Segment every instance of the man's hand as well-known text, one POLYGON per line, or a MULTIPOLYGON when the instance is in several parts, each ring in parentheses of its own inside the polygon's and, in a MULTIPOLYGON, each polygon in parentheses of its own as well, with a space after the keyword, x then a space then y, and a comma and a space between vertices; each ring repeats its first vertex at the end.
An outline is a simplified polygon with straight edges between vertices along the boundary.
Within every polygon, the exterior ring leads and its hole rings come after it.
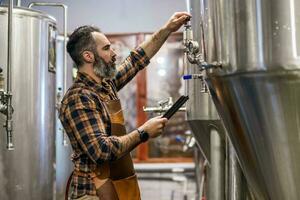
POLYGON ((148 133, 150 138, 154 138, 157 137, 162 134, 164 128, 168 120, 165 118, 161 118, 161 116, 156 117, 152 118, 146 122, 140 127, 139 126, 139 130, 143 130, 147 132, 148 133))
POLYGON ((152 35, 150 39, 147 40, 140 45, 145 52, 149 59, 150 59, 154 56, 164 43, 172 32, 176 31, 185 23, 191 18, 191 15, 186 12, 176 12, 178 13, 174 13, 174 14, 163 27, 152 35))
POLYGON ((177 12, 175 13, 174 13, 165 25, 165 28, 171 32, 175 32, 176 31, 184 24, 188 21, 190 20, 191 16, 189 13, 185 12, 177 12))

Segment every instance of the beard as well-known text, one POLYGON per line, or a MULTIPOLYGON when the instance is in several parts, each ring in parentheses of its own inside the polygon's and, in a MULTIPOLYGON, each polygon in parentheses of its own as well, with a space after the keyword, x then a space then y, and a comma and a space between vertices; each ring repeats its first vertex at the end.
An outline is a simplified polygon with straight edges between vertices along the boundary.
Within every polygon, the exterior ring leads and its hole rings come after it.
POLYGON ((112 78, 116 75, 117 70, 116 68, 116 64, 114 62, 110 62, 108 63, 103 60, 97 53, 94 53, 95 57, 94 68, 94 72, 98 77, 103 78, 107 78, 111 79, 112 78))

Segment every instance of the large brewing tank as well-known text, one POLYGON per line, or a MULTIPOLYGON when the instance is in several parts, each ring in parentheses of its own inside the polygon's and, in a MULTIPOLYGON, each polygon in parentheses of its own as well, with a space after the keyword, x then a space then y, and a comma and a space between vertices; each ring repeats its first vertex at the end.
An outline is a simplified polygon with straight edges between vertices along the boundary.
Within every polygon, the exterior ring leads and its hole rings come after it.
MULTIPOLYGON (((56 24, 55 19, 40 12, 17 7, 14 11, 13 24, 14 26, 12 38, 13 48, 12 69, 12 102, 14 110, 13 117, 13 132, 14 150, 9 152, 6 148, 6 131, 1 125, 0 132, 0 199, 5 200, 42 199, 49 200, 53 199, 54 184, 55 170, 54 172, 55 140, 55 52, 56 24)), ((0 7, 0 65, 4 70, 4 74, 6 74, 7 56, 7 7, 0 7)), ((5 123, 5 116, 1 114, 1 124, 5 123)))
MULTIPOLYGON (((186 105, 187 113, 187 120, 204 156, 210 164, 211 160, 211 145, 210 147, 211 139, 210 134, 212 130, 216 130, 222 138, 223 141, 225 133, 218 114, 214 104, 209 94, 208 89, 205 84, 203 80, 205 73, 200 71, 198 66, 189 62, 185 56, 184 64, 185 64, 186 71, 185 73, 189 75, 194 75, 189 79, 185 80, 186 86, 186 90, 189 100, 186 105)), ((191 23, 192 28, 193 26, 192 37, 193 40, 200 41, 203 36, 203 32, 202 30, 200 21, 196 19, 201 18, 201 6, 200 1, 194 0, 187 0, 187 8, 193 17, 192 16, 191 23)), ((200 52, 205 51, 200 44, 200 52)))
MULTIPOLYGON (((186 105, 187 111, 187 120, 204 156, 207 160, 210 166, 207 168, 208 174, 207 180, 208 184, 208 199, 213 200, 221 200, 226 199, 225 195, 225 159, 226 153, 225 131, 213 102, 211 98, 207 87, 204 81, 205 73, 204 71, 200 71, 198 65, 189 63, 187 52, 185 52, 184 61, 187 71, 188 76, 184 76, 191 78, 185 80, 186 84, 186 91, 189 97, 189 100, 186 105)), ((199 20, 203 14, 204 7, 201 4, 200 0, 187 0, 187 8, 192 16, 190 28, 188 23, 184 32, 184 45, 185 45, 192 40, 200 41, 203 36, 203 30, 201 22, 199 20)), ((200 43, 199 51, 204 55, 204 47, 202 43, 200 43)), ((214 47, 214 45, 210 43, 210 47, 214 47)), ((211 48, 211 50, 216 50, 211 48)))
MULTIPOLYGON (((206 6, 204 16, 208 16, 210 12, 215 14, 212 20, 203 19, 205 30, 204 35, 209 35, 214 32, 213 37, 209 39, 214 41, 218 50, 215 60, 207 60, 207 62, 217 61, 222 63, 222 68, 206 70, 207 76, 206 80, 212 97, 238 155, 240 162, 249 184, 257 199, 288 200, 300 200, 300 141, 299 137, 300 129, 300 14, 300 1, 288 0, 284 1, 278 0, 255 0, 251 1, 245 0, 234 0, 226 2, 222 0, 202 0, 203 4, 206 6)), ((209 43, 208 37, 203 42, 209 43)), ((209 54, 209 49, 205 50, 209 54)))

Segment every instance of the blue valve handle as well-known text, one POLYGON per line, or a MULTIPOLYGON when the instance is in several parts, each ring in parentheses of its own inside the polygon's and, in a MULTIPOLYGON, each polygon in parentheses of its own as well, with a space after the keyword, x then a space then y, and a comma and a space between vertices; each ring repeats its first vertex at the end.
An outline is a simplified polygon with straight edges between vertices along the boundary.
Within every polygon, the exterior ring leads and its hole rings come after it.
POLYGON ((203 79, 203 78, 202 74, 186 74, 188 75, 183 75, 183 80, 198 79, 203 79))

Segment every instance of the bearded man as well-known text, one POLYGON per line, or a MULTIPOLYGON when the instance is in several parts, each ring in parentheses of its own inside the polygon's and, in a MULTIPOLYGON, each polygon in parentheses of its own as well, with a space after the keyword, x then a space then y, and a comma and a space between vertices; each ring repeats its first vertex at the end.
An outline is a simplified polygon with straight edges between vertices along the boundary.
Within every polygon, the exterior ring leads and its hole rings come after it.
POLYGON ((126 133, 120 100, 118 98, 117 91, 121 89, 141 70, 148 64, 150 59, 155 55, 171 33, 178 30, 191 16, 185 12, 179 12, 174 14, 160 30, 153 34, 151 38, 143 43, 133 51, 129 55, 117 69, 115 65, 116 55, 110 42, 98 28, 90 26, 83 26, 76 29, 70 36, 67 46, 67 50, 78 68, 76 80, 66 93, 61 103, 60 113, 59 117, 71 143, 73 151, 72 160, 74 164, 74 169, 72 177, 72 194, 71 199, 90 200, 94 200, 98 199, 105 200, 140 200, 140 193, 130 153, 135 147, 151 138, 155 138, 161 134, 166 123, 167 119, 159 117, 152 118, 140 127, 130 133, 126 133))

